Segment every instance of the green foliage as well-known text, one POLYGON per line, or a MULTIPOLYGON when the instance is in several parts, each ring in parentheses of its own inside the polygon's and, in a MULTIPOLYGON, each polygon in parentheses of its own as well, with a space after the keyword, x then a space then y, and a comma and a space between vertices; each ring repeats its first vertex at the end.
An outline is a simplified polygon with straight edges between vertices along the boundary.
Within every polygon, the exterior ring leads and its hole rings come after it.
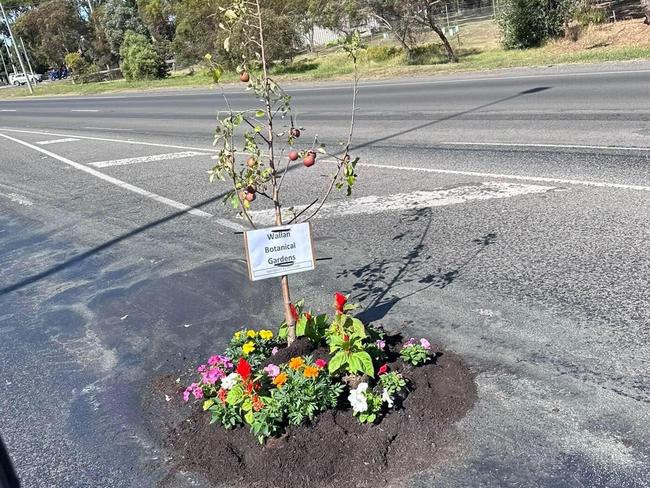
POLYGON ((134 0, 108 0, 105 5, 102 19, 104 32, 109 48, 112 53, 116 54, 120 53, 120 58, 125 59, 121 52, 121 48, 128 31, 145 36, 150 35, 138 13, 137 6, 134 0))
POLYGON ((83 83, 91 81, 92 76, 98 73, 99 69, 95 64, 91 63, 83 56, 76 52, 74 53, 70 53, 65 56, 65 63, 72 71, 73 80, 76 82, 83 83))
POLYGON ((156 50, 150 40, 143 35, 131 31, 127 31, 124 37, 120 51, 120 56, 122 60, 121 69, 124 76, 128 81, 135 80, 165 78, 168 74, 168 69, 164 59, 156 50))
POLYGON ((83 21, 73 3, 66 0, 52 0, 42 3, 36 8, 30 9, 20 16, 13 27, 15 36, 23 38, 30 56, 33 68, 37 71, 41 71, 53 66, 58 67, 63 65, 65 54, 87 48, 84 41, 88 36, 87 24, 83 21))
POLYGON ((508 49, 522 49, 541 46, 547 39, 562 35, 566 24, 571 17, 576 3, 572 0, 508 0, 503 6, 497 21, 501 31, 503 46, 508 49))
POLYGON ((395 46, 368 46, 365 50, 365 57, 368 61, 377 62, 383 62, 398 56, 402 54, 403 50, 395 46))
POLYGON ((426 363, 430 357, 428 352, 422 345, 415 343, 417 344, 408 344, 403 347, 400 352, 400 356, 402 360, 415 366, 417 366, 426 363))
POLYGON ((379 384, 382 388, 386 390, 389 395, 393 396, 397 394, 406 388, 406 381, 401 374, 395 371, 391 371, 384 374, 379 377, 379 384))
POLYGON ((364 342, 368 337, 364 325, 360 320, 345 314, 338 314, 328 332, 327 341, 330 348, 330 353, 333 355, 329 364, 329 371, 331 375, 343 370, 351 374, 357 374, 362 373, 371 377, 374 376, 374 365, 371 357, 364 342))
POLYGON ((382 398, 378 395, 372 391, 368 390, 365 394, 367 405, 367 410, 363 412, 356 413, 355 415, 357 415, 360 423, 373 423, 377 420, 382 408, 382 398))
POLYGON ((608 17, 604 10, 585 2, 578 8, 576 10, 572 19, 582 26, 584 26, 607 23, 608 17))

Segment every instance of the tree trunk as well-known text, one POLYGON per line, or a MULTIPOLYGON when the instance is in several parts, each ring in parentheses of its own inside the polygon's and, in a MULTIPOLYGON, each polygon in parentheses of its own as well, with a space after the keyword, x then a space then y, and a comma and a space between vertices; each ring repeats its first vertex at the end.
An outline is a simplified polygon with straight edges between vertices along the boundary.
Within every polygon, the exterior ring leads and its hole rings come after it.
POLYGON ((641 4, 645 11, 645 18, 644 22, 646 25, 650 25, 650 0, 641 0, 641 4))
POLYGON ((429 22, 431 28, 439 37, 443 43, 449 61, 454 63, 458 63, 458 58, 453 49, 447 38, 443 32, 431 18, 429 22))

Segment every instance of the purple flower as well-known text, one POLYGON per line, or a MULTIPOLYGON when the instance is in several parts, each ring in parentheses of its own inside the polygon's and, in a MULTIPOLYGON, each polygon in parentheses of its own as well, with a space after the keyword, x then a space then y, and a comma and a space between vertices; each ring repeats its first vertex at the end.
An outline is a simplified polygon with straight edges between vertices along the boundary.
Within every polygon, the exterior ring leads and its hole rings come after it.
POLYGON ((212 368, 202 375, 202 380, 207 384, 213 385, 218 380, 225 376, 222 370, 218 368, 212 368))
POLYGON ((264 368, 264 371, 269 377, 274 378, 280 374, 280 368, 276 365, 272 364, 270 364, 264 368))
POLYGON ((184 390, 183 395, 183 399, 186 403, 189 399, 189 397, 192 389, 190 388, 192 387, 188 387, 184 390))
POLYGON ((201 373, 205 373, 207 369, 207 366, 204 364, 199 366, 198 365, 197 372, 201 373))
POLYGON ((277 347, 273 347, 272 352, 271 350, 271 355, 273 356, 277 354, 278 353, 278 349, 277 347))
POLYGON ((232 368, 232 362, 227 356, 221 355, 212 355, 208 360, 208 364, 211 366, 218 366, 220 365, 225 367, 226 368, 232 368))
POLYGON ((207 362, 210 366, 214 366, 219 364, 220 362, 219 356, 218 355, 214 355, 210 357, 207 362))
POLYGON ((416 341, 414 338, 411 338, 407 341, 406 341, 402 347, 403 348, 411 347, 411 346, 415 345, 416 341))
POLYGON ((384 349, 386 346, 386 342, 383 340, 380 339, 376 341, 376 345, 380 350, 384 350, 384 349))
POLYGON ((197 384, 192 384, 195 385, 192 391, 192 393, 195 398, 195 399, 199 399, 203 398, 204 394, 202 388, 197 384))
POLYGON ((424 338, 421 338, 420 341, 421 346, 426 350, 430 350, 431 348, 431 346, 428 340, 424 338))

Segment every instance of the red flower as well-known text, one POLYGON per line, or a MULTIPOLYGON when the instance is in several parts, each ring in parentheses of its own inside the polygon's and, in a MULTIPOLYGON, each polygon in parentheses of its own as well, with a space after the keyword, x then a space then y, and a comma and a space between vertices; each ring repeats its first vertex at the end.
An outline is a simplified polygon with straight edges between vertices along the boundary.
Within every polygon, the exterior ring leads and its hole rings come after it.
POLYGON ((379 375, 383 375, 383 374, 387 373, 389 368, 387 364, 384 364, 379 368, 378 373, 379 375))
POLYGON ((289 304, 291 315, 294 321, 297 321, 299 318, 299 316, 296 308, 294 304, 292 303, 289 304))
POLYGON ((252 371, 251 365, 244 358, 240 358, 238 364, 236 368, 236 372, 245 380, 248 379, 252 371))
POLYGON ((336 292, 334 298, 334 307, 336 310, 336 312, 342 314, 344 311, 344 307, 347 301, 347 297, 344 295, 338 292, 336 292))
POLYGON ((312 319, 312 315, 308 312, 305 312, 304 315, 305 316, 307 320, 311 320, 312 319))
POLYGON ((348 342, 350 339, 349 335, 345 334, 343 337, 344 342, 348 342))
POLYGON ((327 362, 326 360, 322 359, 317 359, 314 363, 318 368, 322 369, 326 367, 328 363, 327 362))
POLYGON ((220 401, 224 404, 226 403, 227 396, 227 392, 225 389, 221 388, 218 392, 218 397, 220 401))

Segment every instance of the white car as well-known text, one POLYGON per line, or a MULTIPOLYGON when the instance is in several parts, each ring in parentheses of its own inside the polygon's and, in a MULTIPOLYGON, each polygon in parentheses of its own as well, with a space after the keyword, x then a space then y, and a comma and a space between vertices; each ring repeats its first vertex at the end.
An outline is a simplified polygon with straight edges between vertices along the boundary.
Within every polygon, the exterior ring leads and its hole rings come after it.
POLYGON ((42 74, 34 74, 33 76, 30 74, 26 75, 22 73, 18 74, 13 74, 9 75, 9 82, 15 86, 23 85, 27 83, 27 75, 31 83, 39 83, 42 79, 42 74))

